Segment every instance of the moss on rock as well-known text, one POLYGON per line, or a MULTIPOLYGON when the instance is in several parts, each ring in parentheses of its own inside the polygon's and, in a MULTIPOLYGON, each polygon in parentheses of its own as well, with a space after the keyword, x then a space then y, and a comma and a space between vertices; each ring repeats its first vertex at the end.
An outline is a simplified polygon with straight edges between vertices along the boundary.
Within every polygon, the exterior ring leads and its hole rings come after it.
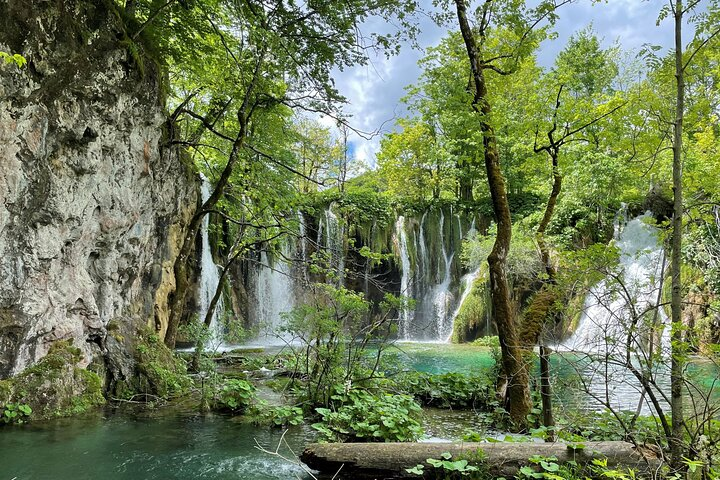
POLYGON ((486 327, 491 313, 491 304, 489 286, 489 274, 486 264, 482 269, 473 283, 472 290, 461 306, 453 325, 453 332, 451 340, 454 343, 459 343, 470 342, 484 335, 492 335, 486 327))
POLYGON ((102 380, 96 373, 76 365, 83 359, 80 349, 73 346, 71 341, 59 341, 52 345, 47 355, 37 363, 16 376, 0 382, 0 405, 5 405, 9 403, 26 404, 32 408, 32 419, 40 419, 80 414, 105 403, 102 380))
POLYGON ((164 398, 175 397, 185 394, 193 384, 187 373, 186 365, 182 360, 176 357, 154 332, 147 330, 138 333, 138 343, 136 349, 136 374, 131 385, 126 384, 116 388, 117 393, 127 397, 135 393, 149 394, 164 398))

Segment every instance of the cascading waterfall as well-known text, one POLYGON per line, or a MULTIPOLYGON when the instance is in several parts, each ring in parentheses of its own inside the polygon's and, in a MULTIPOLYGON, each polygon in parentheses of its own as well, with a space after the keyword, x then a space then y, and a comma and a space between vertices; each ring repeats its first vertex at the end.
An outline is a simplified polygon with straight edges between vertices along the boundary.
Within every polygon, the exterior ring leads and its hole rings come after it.
MULTIPOLYGON (((260 255, 260 263, 257 270, 254 285, 255 309, 252 313, 256 324, 260 326, 260 332, 259 339, 266 343, 272 343, 283 338, 279 331, 280 327, 284 325, 283 314, 291 311, 295 306, 294 283, 290 265, 281 258, 270 262, 266 252, 262 251, 260 255)), ((290 258, 292 254, 290 244, 283 244, 283 257, 290 258)))
MULTIPOLYGON (((214 261, 209 240, 209 215, 206 214, 203 219, 201 231, 201 248, 199 294, 199 318, 201 322, 205 320, 212 300, 217 290, 220 281, 220 277, 217 266, 214 261)), ((209 343, 211 348, 219 347, 223 341, 223 334, 222 327, 219 317, 224 311, 224 305, 222 296, 221 296, 215 307, 210 325, 211 338, 209 343)), ((210 198, 210 182, 203 176, 201 176, 202 180, 201 187, 201 199, 203 204, 210 198)))
MULTIPOLYGON (((407 236, 405 230, 405 217, 399 216, 395 226, 394 242, 401 261, 401 281, 400 294, 407 297, 413 297, 412 283, 412 270, 407 245, 407 236)), ((402 308, 399 313, 399 323, 400 337, 406 339, 411 338, 411 328, 414 315, 413 311, 408 308, 402 308)))
POLYGON ((560 345, 561 349, 598 353, 624 353, 627 348, 627 333, 631 327, 638 335, 633 342, 633 348, 644 348, 652 342, 657 346, 659 340, 664 349, 668 345, 667 332, 663 327, 667 322, 667 318, 661 307, 657 306, 663 276, 664 252, 658 237, 658 229, 646 223, 652 215, 648 212, 628 222, 623 228, 617 225, 615 243, 620 251, 620 260, 622 284, 615 282, 610 278, 603 280, 592 288, 585 301, 583 313, 576 330, 571 337, 560 345), (663 328, 663 335, 658 340, 656 332, 663 328))
POLYGON ((449 332, 445 338, 445 342, 450 342, 452 337, 452 326, 458 316, 463 305, 472 291, 473 286, 480 273, 480 268, 477 269, 463 276, 461 280, 463 287, 462 294, 458 303, 451 316, 451 327, 449 332))
POLYGON ((345 259, 344 248, 344 227, 337 215, 333 212, 334 203, 331 203, 329 207, 325 210, 324 219, 325 240, 324 245, 330 256, 330 265, 335 270, 338 285, 342 286, 344 282, 345 259))
POLYGON ((427 216, 427 211, 422 214, 419 231, 419 238, 415 238, 419 247, 415 250, 420 252, 418 267, 419 273, 416 277, 419 283, 424 286, 427 280, 425 276, 429 270, 430 264, 425 236, 425 223, 427 216))
MULTIPOLYGON (((438 209, 426 211, 419 219, 400 216, 396 219, 392 236, 400 285, 399 293, 414 300, 415 308, 399 311, 399 337, 404 340, 444 342, 450 336, 460 304, 470 293, 475 272, 459 278, 457 259, 463 233, 463 217, 450 212, 438 209)), ((265 334, 259 341, 267 344, 277 339, 277 329, 284 323, 282 314, 291 310, 302 301, 306 291, 303 285, 312 278, 309 273, 310 253, 316 249, 327 254, 328 263, 335 276, 331 281, 336 285, 342 285, 346 260, 344 250, 347 231, 335 205, 331 204, 325 211, 320 212, 317 225, 317 238, 305 240, 310 231, 302 213, 297 213, 298 239, 290 238, 282 245, 282 257, 293 261, 289 263, 264 252, 259 255, 258 262, 251 267, 248 289, 252 300, 248 307, 248 319, 251 324, 258 325, 265 334), (317 239, 316 247, 311 245, 317 239)), ((373 275, 373 265, 366 259, 364 266, 364 281, 353 283, 353 288, 364 288, 366 294, 372 291, 370 281, 373 275)), ((375 238, 375 225, 370 228, 370 239, 375 238)), ((466 234, 475 230, 472 224, 466 234)))
POLYGON ((305 217, 302 211, 297 211, 298 221, 299 237, 298 241, 300 246, 300 261, 301 259, 300 268, 303 278, 306 282, 308 279, 308 270, 309 260, 307 252, 307 242, 306 236, 307 230, 306 228, 305 217))
POLYGON ((418 223, 414 223, 410 229, 405 217, 399 217, 395 225, 394 241, 401 271, 401 291, 415 300, 415 309, 410 311, 401 311, 399 317, 399 337, 404 340, 436 341, 441 342, 447 341, 452 334, 453 322, 461 303, 469 295, 472 285, 467 276, 459 283, 453 272, 456 267, 456 255, 461 243, 463 233, 461 216, 451 213, 447 223, 445 213, 441 208, 437 213, 425 212, 418 223), (408 238, 411 231, 413 235, 412 253, 408 249, 408 238), (429 238, 433 240, 433 259, 430 254, 429 238))
POLYGON ((439 229, 440 233, 440 242, 444 265, 444 274, 441 283, 433 287, 430 297, 432 302, 432 310, 435 321, 435 330, 436 338, 443 340, 449 336, 452 332, 452 319, 450 315, 449 309, 454 299, 452 292, 450 291, 451 273, 452 264, 455 252, 449 255, 445 244, 444 231, 444 214, 441 209, 440 225, 439 229))

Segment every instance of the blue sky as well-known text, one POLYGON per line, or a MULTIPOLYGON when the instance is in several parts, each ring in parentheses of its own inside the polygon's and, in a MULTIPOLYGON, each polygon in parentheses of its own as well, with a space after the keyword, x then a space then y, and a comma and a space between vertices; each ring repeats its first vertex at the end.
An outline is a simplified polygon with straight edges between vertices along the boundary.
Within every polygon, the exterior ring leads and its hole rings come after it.
MULTIPOLYGON (((413 49, 406 45, 398 56, 387 59, 383 57, 374 59, 371 65, 349 69, 336 74, 337 87, 349 102, 346 110, 353 115, 351 124, 362 131, 391 130, 394 125, 394 119, 404 113, 400 100, 406 86, 416 82, 420 73, 417 62, 423 55, 423 49, 437 44, 447 31, 447 27, 438 27, 428 18, 421 18, 421 33, 417 41, 422 49, 413 49)), ((667 47, 672 44, 673 34, 671 20, 666 20, 656 27, 657 16, 666 0, 609 0, 595 4, 589 0, 578 0, 574 3, 563 7, 559 11, 560 17, 555 27, 558 37, 543 44, 539 56, 539 62, 544 66, 551 66, 557 53, 562 50, 572 34, 591 24, 599 36, 603 38, 606 46, 618 42, 624 50, 634 54, 646 43, 667 47)), ((356 136, 352 140, 354 152, 357 158, 372 166, 379 146, 379 136, 369 141, 356 136)), ((374 19, 366 23, 367 31, 381 31, 387 28, 382 19, 374 19)), ((432 1, 422 0, 430 9, 432 1)))

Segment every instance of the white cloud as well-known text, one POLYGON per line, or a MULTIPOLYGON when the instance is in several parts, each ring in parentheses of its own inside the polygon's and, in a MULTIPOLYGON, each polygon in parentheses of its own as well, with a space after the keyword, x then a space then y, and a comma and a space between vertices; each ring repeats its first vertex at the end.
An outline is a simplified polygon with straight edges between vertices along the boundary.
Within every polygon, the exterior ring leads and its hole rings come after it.
MULTIPOLYGON (((555 30, 559 33, 557 39, 543 44, 539 58, 541 65, 550 66, 558 52, 562 50, 572 34, 592 23, 599 36, 603 37, 607 47, 617 40, 625 50, 637 51, 644 43, 659 44, 666 47, 672 43, 672 27, 667 20, 657 28, 656 20, 663 2, 659 0, 644 1, 640 0, 610 0, 606 3, 592 4, 587 0, 581 1, 561 8, 555 30)), ((351 122, 354 127, 366 132, 381 130, 390 131, 393 127, 392 120, 397 112, 402 115, 402 107, 399 103, 406 86, 417 82, 420 72, 417 62, 423 55, 422 51, 411 49, 409 45, 405 45, 399 56, 388 59, 381 57, 373 59, 372 65, 359 67, 336 73, 336 82, 341 93, 347 97, 349 104, 347 110, 353 117, 351 122)), ((372 167, 375 163, 375 155, 379 148, 379 137, 368 141, 354 134, 350 139, 355 145, 356 157, 372 167)), ((421 33, 417 41, 422 49, 436 45, 446 32, 425 16, 421 21, 421 33)), ((387 26, 380 18, 366 22, 366 31, 386 30, 387 26)), ((430 0, 425 0, 429 9, 430 0)))

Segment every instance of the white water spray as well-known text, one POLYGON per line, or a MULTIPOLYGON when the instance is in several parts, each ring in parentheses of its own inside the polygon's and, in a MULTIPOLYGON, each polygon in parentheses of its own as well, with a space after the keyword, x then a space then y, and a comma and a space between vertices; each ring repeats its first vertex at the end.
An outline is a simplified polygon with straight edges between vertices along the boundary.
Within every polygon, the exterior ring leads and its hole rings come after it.
MULTIPOLYGON (((282 259, 277 259, 271 263, 266 252, 262 251, 260 255, 260 264, 256 272, 254 295, 256 301, 254 315, 255 322, 260 326, 259 340, 266 344, 281 343, 283 336, 279 328, 284 325, 283 314, 291 311, 295 306, 294 283, 290 273, 291 267, 282 259)), ((290 258, 290 246, 286 243, 283 247, 283 256, 290 258)))

